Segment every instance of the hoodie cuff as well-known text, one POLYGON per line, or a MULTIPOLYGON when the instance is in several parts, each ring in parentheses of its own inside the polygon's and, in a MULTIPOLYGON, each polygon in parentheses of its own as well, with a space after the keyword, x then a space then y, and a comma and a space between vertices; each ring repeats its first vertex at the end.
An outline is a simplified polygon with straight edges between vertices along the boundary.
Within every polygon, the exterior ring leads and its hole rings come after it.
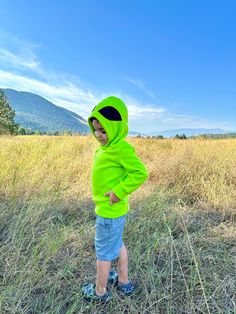
POLYGON ((121 185, 120 183, 119 185, 118 185, 112 189, 112 191, 121 201, 125 196, 129 195, 128 194, 121 185))

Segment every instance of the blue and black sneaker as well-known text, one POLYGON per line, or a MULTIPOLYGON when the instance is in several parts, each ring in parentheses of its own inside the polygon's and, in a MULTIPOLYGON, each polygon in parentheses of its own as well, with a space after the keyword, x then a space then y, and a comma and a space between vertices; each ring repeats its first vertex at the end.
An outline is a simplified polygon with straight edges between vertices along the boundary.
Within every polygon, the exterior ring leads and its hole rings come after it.
POLYGON ((110 271, 108 281, 108 283, 117 288, 117 290, 121 292, 125 295, 128 296, 133 294, 138 291, 138 286, 131 281, 130 281, 126 284, 119 283, 118 278, 118 274, 117 272, 113 270, 114 271, 110 271))
POLYGON ((87 283, 88 284, 84 284, 82 288, 82 293, 85 300, 89 302, 94 301, 94 302, 105 303, 109 302, 112 298, 112 293, 107 287, 107 290, 105 294, 101 296, 98 296, 96 293, 96 286, 95 284, 91 284, 87 283))
POLYGON ((118 282, 118 273, 114 270, 110 271, 109 274, 108 283, 112 285, 112 286, 116 286, 118 282))

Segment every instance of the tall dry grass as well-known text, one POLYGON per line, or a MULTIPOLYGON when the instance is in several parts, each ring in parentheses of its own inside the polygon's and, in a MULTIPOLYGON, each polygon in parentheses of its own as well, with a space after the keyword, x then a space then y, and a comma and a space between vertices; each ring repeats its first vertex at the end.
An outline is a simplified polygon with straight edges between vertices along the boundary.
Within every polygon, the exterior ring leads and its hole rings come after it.
MULTIPOLYGON (((223 210, 236 207, 236 139, 214 140, 170 140, 134 139, 127 140, 134 145, 138 154, 147 166, 150 174, 149 182, 146 183, 146 188, 156 186, 165 188, 179 196, 194 201, 198 200, 216 208, 223 210)), ((97 146, 96 142, 90 137, 26 137, 5 138, 0 141, 0 194, 5 197, 26 197, 56 190, 72 196, 91 196, 90 181, 91 162, 94 151, 97 146)))
POLYGON ((236 234, 235 222, 236 194, 236 140, 161 140, 129 138, 128 141, 136 148, 136 152, 147 166, 150 176, 148 181, 130 196, 131 207, 124 236, 124 240, 129 251, 130 276, 140 284, 141 292, 134 298, 123 299, 113 290, 114 299, 105 309, 101 306, 86 304, 81 298, 80 287, 86 281, 95 281, 94 224, 94 205, 91 200, 91 181, 90 177, 92 158, 98 143, 91 137, 72 137, 20 136, 0 138, 0 266, 0 312, 5 313, 177 313, 231 313, 235 312, 236 234))
POLYGON ((205 203, 209 206, 224 210, 236 207, 236 139, 216 140, 150 140, 141 140, 135 139, 131 142, 136 146, 141 157, 146 163, 149 169, 150 175, 150 183, 155 184, 171 190, 174 194, 184 198, 190 201, 199 201, 205 203))

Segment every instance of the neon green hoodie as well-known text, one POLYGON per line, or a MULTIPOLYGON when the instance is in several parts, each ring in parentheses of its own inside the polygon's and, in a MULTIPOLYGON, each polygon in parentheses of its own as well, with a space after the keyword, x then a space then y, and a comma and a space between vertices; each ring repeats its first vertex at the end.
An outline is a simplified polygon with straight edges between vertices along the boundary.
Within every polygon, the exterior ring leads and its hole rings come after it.
POLYGON ((95 152, 92 169, 92 196, 96 206, 95 211, 97 215, 108 218, 114 218, 119 217, 127 213, 129 209, 129 204, 128 202, 129 194, 137 189, 148 177, 148 171, 142 162, 135 153, 135 150, 133 146, 124 140, 128 133, 128 112, 124 103, 117 97, 111 96, 100 102, 93 110, 88 118, 89 127, 96 138, 94 128, 90 119, 93 117, 97 119, 106 132, 108 139, 106 145, 101 145, 95 152), (108 196, 104 196, 105 193, 111 191, 121 200, 118 202, 110 206, 110 201, 108 196))

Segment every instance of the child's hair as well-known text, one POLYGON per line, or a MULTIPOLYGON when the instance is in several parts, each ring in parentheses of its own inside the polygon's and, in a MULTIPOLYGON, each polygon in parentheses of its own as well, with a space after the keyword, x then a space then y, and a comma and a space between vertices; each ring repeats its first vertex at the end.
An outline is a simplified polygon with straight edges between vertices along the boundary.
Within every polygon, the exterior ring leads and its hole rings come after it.
MULTIPOLYGON (((95 121, 99 122, 95 117, 91 117, 90 119, 91 123, 95 120, 95 121)), ((93 130, 95 131, 94 127, 92 125, 93 130)))

